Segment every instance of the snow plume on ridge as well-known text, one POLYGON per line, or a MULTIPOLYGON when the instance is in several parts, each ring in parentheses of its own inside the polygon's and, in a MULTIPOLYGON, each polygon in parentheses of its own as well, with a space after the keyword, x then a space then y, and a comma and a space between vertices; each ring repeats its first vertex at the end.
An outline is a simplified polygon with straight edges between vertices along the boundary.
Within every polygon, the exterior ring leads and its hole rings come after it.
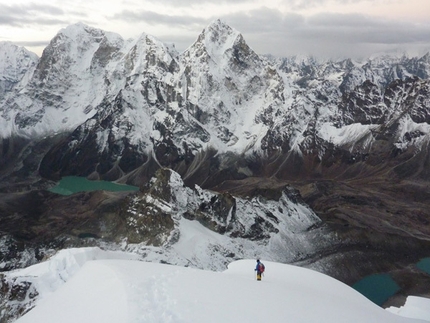
MULTIPOLYGON (((261 282, 255 280, 253 269, 255 265, 255 260, 242 260, 231 263, 225 272, 212 272, 188 268, 126 260, 120 260, 112 259, 87 261, 77 273, 55 292, 45 298, 32 310, 16 321, 18 323, 78 322, 83 323, 103 322, 107 323, 128 322, 255 322, 267 321, 274 323, 290 320, 299 323, 353 322, 374 323, 427 323, 430 319, 425 307, 429 305, 427 299, 418 299, 411 307, 407 301, 405 308, 409 310, 408 316, 414 316, 422 320, 408 318, 393 314, 377 306, 346 285, 327 276, 310 270, 263 260, 267 270, 261 282)), ((72 256, 75 251, 71 250, 68 255, 64 254, 65 258, 72 256)), ((45 269, 49 267, 49 260, 45 265, 45 269)), ((86 249, 91 254, 93 250, 86 249)))

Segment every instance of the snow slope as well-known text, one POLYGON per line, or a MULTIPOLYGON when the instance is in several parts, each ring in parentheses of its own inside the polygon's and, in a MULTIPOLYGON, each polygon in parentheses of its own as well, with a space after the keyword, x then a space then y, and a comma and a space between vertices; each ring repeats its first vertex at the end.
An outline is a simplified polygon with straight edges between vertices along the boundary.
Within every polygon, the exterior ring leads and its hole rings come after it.
POLYGON ((424 298, 413 296, 409 296, 406 301, 405 305, 399 308, 393 307, 387 308, 387 310, 392 312, 406 317, 415 318, 424 318, 428 320, 430 316, 430 307, 429 300, 424 298))
MULTIPOLYGON (((404 323, 423 322, 430 321, 430 300, 414 298, 412 306, 408 308, 408 303, 397 311, 400 315, 394 314, 375 305, 360 294, 344 284, 327 276, 310 270, 288 265, 265 261, 266 273, 261 282, 255 281, 254 270, 255 260, 242 260, 231 263, 225 272, 214 272, 170 265, 124 260, 129 255, 116 253, 106 253, 94 248, 87 249, 69 250, 49 261, 39 264, 36 271, 40 274, 42 268, 51 272, 65 267, 57 266, 71 261, 78 252, 83 267, 64 284, 54 292, 46 295, 35 308, 15 322, 20 323, 78 322, 82 323, 155 322, 267 322, 323 323, 327 322, 404 323), (404 310, 410 316, 420 317, 423 321, 400 316, 404 310), (121 259, 96 259, 100 257, 121 259), (82 263, 83 259, 92 260, 82 263)), ((35 267, 30 267, 24 270, 30 275, 35 267)), ((19 271, 14 274, 24 273, 19 271)))

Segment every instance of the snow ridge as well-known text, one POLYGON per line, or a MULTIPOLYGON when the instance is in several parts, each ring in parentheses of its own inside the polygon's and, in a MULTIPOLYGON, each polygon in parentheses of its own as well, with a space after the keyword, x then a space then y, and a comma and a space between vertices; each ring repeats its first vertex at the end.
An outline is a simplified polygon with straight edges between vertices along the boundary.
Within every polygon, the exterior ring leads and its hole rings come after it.
MULTIPOLYGON (((244 260, 232 262, 226 271, 217 273, 188 268, 126 260, 127 255, 115 254, 102 260, 98 257, 86 262, 78 272, 52 294, 45 296, 38 306, 16 321, 22 323, 76 322, 89 323, 102 321, 108 323, 113 322, 225 322, 258 322, 265 320, 272 322, 284 322, 287 317, 299 323, 327 322, 408 323, 428 322, 430 319, 428 311, 428 300, 420 298, 410 298, 402 309, 383 310, 346 285, 320 273, 305 269, 264 260, 267 270, 262 282, 256 282, 252 271, 256 260, 244 260), (391 313, 397 311, 399 315, 391 313)), ((66 258, 73 258, 77 250, 71 249, 42 264, 44 271, 57 271, 52 261, 70 262, 66 258)), ((96 255, 102 252, 88 248, 85 252, 96 255)), ((45 277, 39 275, 37 280, 44 281, 45 277)))

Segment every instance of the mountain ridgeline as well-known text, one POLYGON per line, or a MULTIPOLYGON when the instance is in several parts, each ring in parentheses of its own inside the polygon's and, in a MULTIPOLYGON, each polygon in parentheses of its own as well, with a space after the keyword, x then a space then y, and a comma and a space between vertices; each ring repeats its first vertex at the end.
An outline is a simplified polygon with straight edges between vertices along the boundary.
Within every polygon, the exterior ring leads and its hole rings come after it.
POLYGON ((20 63, 8 67, 7 71, 14 67, 15 79, 5 74, 2 89, 4 94, 0 104, 2 115, 2 164, 4 164, 16 138, 41 138, 58 133, 69 133, 44 156, 40 166, 40 173, 44 178, 57 179, 65 175, 79 175, 140 185, 148 180, 154 168, 168 167, 178 172, 188 184, 197 184, 211 188, 230 180, 238 180, 253 176, 275 177, 280 179, 351 178, 364 173, 389 172, 391 177, 429 179, 425 155, 418 163, 416 154, 426 154, 430 121, 429 92, 430 54, 420 58, 377 57, 359 64, 350 60, 319 62, 310 58, 271 59, 257 55, 246 43, 241 34, 220 21, 216 21, 205 29, 191 46, 181 55, 152 36, 144 34, 136 40, 127 42, 117 35, 79 24, 61 30, 44 51, 40 59, 10 46, 3 48, 20 63))
MULTIPOLYGON (((286 232, 282 240, 264 254, 276 261, 295 262, 330 274, 348 283, 373 272, 389 271, 398 276, 404 290, 423 294, 430 281, 405 268, 421 257, 429 256, 430 236, 428 202, 430 198, 430 53, 420 57, 377 56, 358 62, 349 59, 333 61, 304 57, 277 58, 259 55, 250 48, 241 34, 218 19, 204 29, 193 44, 182 53, 146 33, 132 40, 79 23, 61 30, 44 50, 40 58, 22 48, 6 43, 0 43, 0 189, 1 233, 6 246, 1 256, 10 260, 31 245, 34 253, 33 262, 42 258, 40 246, 76 246, 84 235, 119 243, 122 239, 159 246, 175 244, 174 236, 165 237, 175 229, 175 214, 159 206, 166 203, 185 218, 198 221, 217 232, 235 238, 269 242, 280 232, 286 232), (67 197, 58 197, 44 190, 54 182, 69 174, 139 186, 141 190, 134 199, 123 193, 84 193, 67 197), (192 203, 188 210, 181 200, 166 194, 158 205, 148 196, 157 180, 176 175, 193 193, 182 194, 202 197, 213 193, 211 199, 192 203), (136 207, 148 217, 142 234, 135 234, 127 219, 136 207), (307 224, 286 229, 290 220, 286 214, 307 224), (268 201, 276 201, 280 207, 261 207, 268 201), (22 232, 10 223, 20 223, 25 218, 22 232), (240 209, 246 199, 254 209, 240 209), (246 223, 246 212, 253 224, 246 223), (306 213, 296 211, 306 207, 306 213), (160 220, 157 215, 169 215, 160 220)), ((226 253, 235 258, 255 255, 240 251, 242 247, 226 253)), ((213 265, 217 270, 228 261, 223 258, 213 265)), ((21 258, 7 269, 24 265, 21 258)))

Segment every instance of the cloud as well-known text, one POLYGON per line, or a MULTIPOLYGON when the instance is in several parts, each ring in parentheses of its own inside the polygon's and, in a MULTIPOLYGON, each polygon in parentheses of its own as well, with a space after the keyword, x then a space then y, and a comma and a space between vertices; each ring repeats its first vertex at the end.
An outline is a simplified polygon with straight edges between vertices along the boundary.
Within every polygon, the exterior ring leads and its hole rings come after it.
MULTIPOLYGON (((61 7, 55 0, 50 4, 45 4, 41 1, 20 5, 10 5, 0 4, 0 25, 24 28, 55 30, 57 26, 62 28, 76 22, 76 18, 90 25, 96 25, 103 29, 122 28, 134 32, 138 28, 144 28, 162 41, 174 43, 179 51, 183 51, 195 41, 203 28, 213 21, 219 18, 242 33, 248 44, 259 54, 272 54, 278 56, 286 56, 298 54, 308 54, 316 56, 343 57, 367 56, 375 52, 399 50, 412 51, 430 51, 430 25, 384 19, 364 14, 347 14, 324 12, 312 15, 296 12, 286 12, 277 7, 261 7, 254 9, 239 10, 239 6, 228 6, 228 13, 217 16, 208 13, 197 15, 198 10, 186 10, 181 6, 199 4, 201 0, 165 0, 162 5, 180 6, 182 10, 166 11, 154 5, 150 10, 132 0, 127 0, 117 13, 110 6, 110 14, 89 10, 90 5, 94 8, 98 3, 94 0, 63 0, 61 7)), ((357 2, 372 2, 367 0, 283 0, 281 5, 308 7, 334 3, 346 5, 357 2)), ((21 43, 31 47, 31 41, 49 38, 45 36, 26 40, 21 38, 21 43)), ((228 4, 251 3, 257 5, 257 0, 236 0, 228 4)), ((374 3, 398 3, 404 0, 374 0, 374 3)), ((219 4, 219 0, 203 0, 207 3, 219 4)), ((245 4, 246 9, 251 7, 245 4)), ((273 5, 270 1, 266 3, 273 5)))
MULTIPOLYGON (((230 4, 228 5, 236 4, 251 3, 257 1, 255 0, 164 0, 162 5, 167 5, 177 7, 188 7, 196 5, 203 5, 211 3, 216 4, 230 4)), ((148 0, 159 5, 160 1, 154 0, 148 0)))
POLYGON ((31 24, 46 25, 58 25, 65 24, 65 20, 59 19, 58 16, 64 16, 64 11, 60 8, 50 5, 44 5, 32 3, 24 5, 8 5, 0 4, 0 25, 5 25, 9 26, 18 27, 31 24))
POLYGON ((31 13, 31 14, 36 13, 41 13, 53 15, 64 15, 64 11, 60 8, 50 5, 43 4, 45 5, 43 5, 34 3, 30 3, 25 9, 27 11, 31 13))
POLYGON ((28 47, 45 47, 48 45, 50 41, 46 40, 47 41, 16 41, 13 43, 19 46, 28 47))
POLYGON ((269 53, 279 56, 290 55, 302 53, 318 56, 343 57, 353 57, 370 55, 374 52, 386 50, 426 50, 430 50, 430 26, 389 20, 358 14, 348 14, 322 13, 308 17, 298 14, 283 14, 277 9, 261 8, 253 11, 232 14, 224 17, 227 23, 242 32, 250 45, 259 53, 269 53))
MULTIPOLYGON (((2 39, 8 41, 18 46, 21 46, 34 53, 40 57, 43 51, 50 42, 50 40, 30 41, 15 41, 11 39, 4 38, 2 39)), ((1 38, 0 41, 1 43, 1 38)))
POLYGON ((283 3, 286 6, 294 10, 303 10, 315 7, 322 7, 328 4, 341 5, 348 5, 356 3, 370 3, 368 2, 377 3, 386 3, 386 4, 398 1, 400 0, 284 0, 283 3))
POLYGON ((321 13, 310 17, 308 20, 309 25, 317 27, 345 27, 354 28, 366 26, 366 28, 375 27, 379 27, 383 24, 380 20, 361 14, 345 14, 325 13, 321 13))
POLYGON ((311 17, 306 20, 306 28, 300 31, 300 35, 304 35, 314 38, 338 39, 339 42, 348 43, 391 44, 410 44, 416 42, 430 42, 430 26, 388 20, 357 14, 340 14, 326 13, 316 15, 311 17))
POLYGON ((276 32, 274 33, 284 32, 291 29, 301 28, 306 22, 305 17, 299 14, 293 13, 282 14, 279 10, 263 7, 256 10, 225 15, 222 19, 241 32, 246 33, 269 33, 276 32))
MULTIPOLYGON (((284 56, 298 54, 308 54, 316 56, 341 57, 354 57, 367 56, 380 51, 406 50, 404 51, 430 50, 430 26, 384 19, 361 14, 320 13, 310 16, 294 13, 282 13, 280 10, 264 7, 253 10, 237 12, 218 17, 204 18, 192 16, 180 15, 172 16, 150 11, 124 11, 117 14, 112 18, 127 21, 143 21, 151 25, 162 25, 175 30, 181 29, 196 32, 195 37, 184 37, 178 41, 177 37, 166 35, 162 40, 168 39, 177 44, 178 50, 183 50, 191 44, 202 30, 212 21, 219 18, 243 34, 249 45, 259 54, 272 54, 278 56, 284 56)), ((315 0, 294 1, 293 0, 289 2, 311 5, 315 0)), ((345 3, 358 0, 337 0, 345 3)))
POLYGON ((179 27, 186 28, 195 25, 201 26, 207 24, 208 20, 203 18, 192 16, 168 15, 156 13, 157 12, 143 10, 139 11, 123 10, 123 11, 110 17, 115 20, 119 20, 127 22, 144 22, 151 25, 166 25, 172 27, 179 27))

